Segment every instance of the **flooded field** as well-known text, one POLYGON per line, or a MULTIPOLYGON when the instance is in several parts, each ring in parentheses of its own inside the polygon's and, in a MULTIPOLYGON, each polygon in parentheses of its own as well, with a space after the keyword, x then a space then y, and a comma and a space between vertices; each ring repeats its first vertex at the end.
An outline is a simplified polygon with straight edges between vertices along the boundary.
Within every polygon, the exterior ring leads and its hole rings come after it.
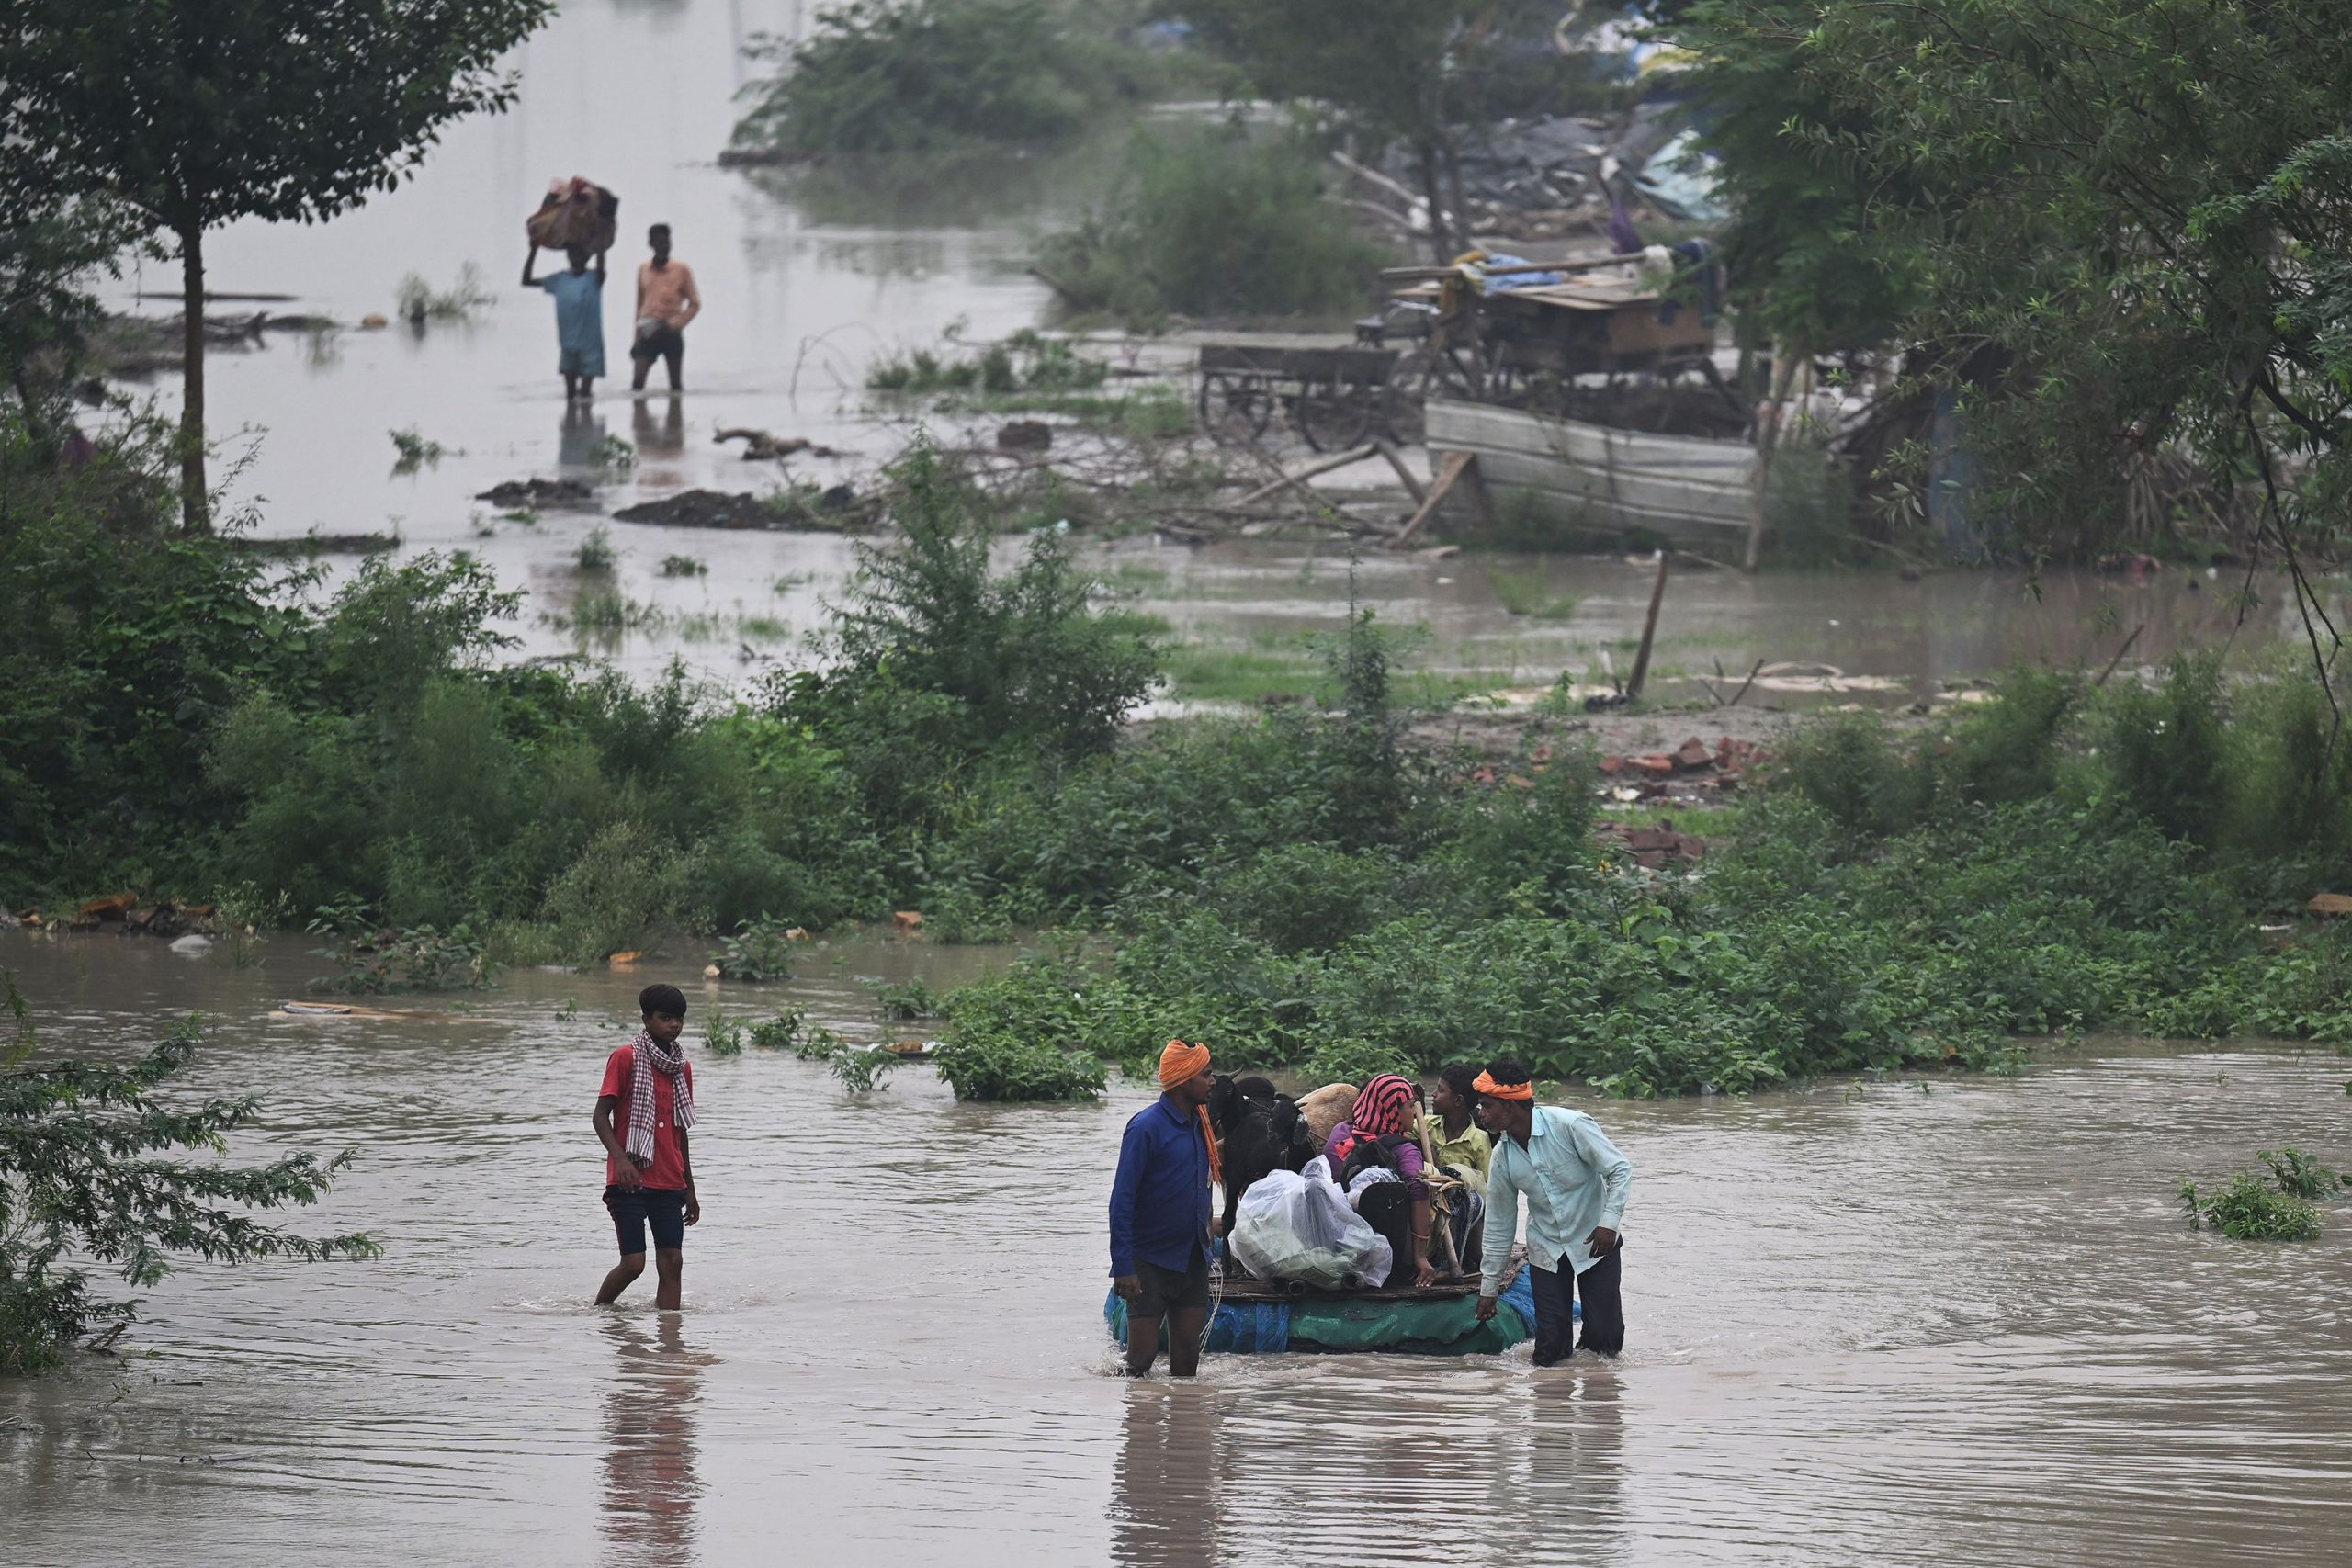
MULTIPOLYGON (((686 488, 764 492, 784 474, 829 484, 869 471, 904 446, 910 420, 871 408, 863 383, 873 360, 961 331, 989 339, 1044 320, 1047 289, 1026 271, 1034 235, 1099 192, 1116 148, 911 172, 887 186, 836 171, 809 181, 718 168, 749 65, 739 48, 759 32, 790 35, 812 20, 800 0, 582 0, 518 52, 523 95, 509 115, 460 123, 411 186, 324 226, 232 224, 209 242, 216 291, 283 293, 345 323, 390 310, 405 274, 446 288, 471 263, 492 296, 470 321, 269 338, 259 351, 212 355, 210 401, 232 500, 254 507, 261 535, 397 533, 405 551, 469 549, 526 593, 517 656, 593 654, 642 678, 681 657, 701 676, 740 689, 773 662, 798 660, 852 561, 845 539, 628 525, 551 508, 523 523, 471 498, 496 483, 533 476, 606 479, 605 509, 686 488), (551 178, 579 173, 611 185, 624 203, 605 316, 612 367, 592 409, 566 411, 547 297, 520 288, 521 220, 551 178), (669 220, 707 301, 689 337, 685 397, 628 398, 622 349, 628 288, 647 222, 669 220), (618 560, 594 586, 653 614, 595 632, 568 625, 583 585, 574 556, 595 527, 607 527, 618 560), (714 436, 737 426, 808 437, 843 457, 752 464, 714 436), (436 462, 397 469, 394 429, 449 448, 436 462), (599 472, 597 453, 612 438, 635 448, 633 469, 599 472), (662 576, 669 556, 693 557, 707 573, 662 576)), ((2099 667, 2141 624, 2134 660, 2224 640, 2236 621, 2232 581, 2175 569, 2144 583, 2099 575, 1938 573, 1906 583, 1887 573, 1773 573, 1758 579, 1694 569, 1676 578, 1663 620, 1654 693, 1695 701, 1718 662, 1736 678, 1757 660, 1824 662, 1870 683, 1849 699, 1904 703, 1939 682, 1985 675, 2023 659, 2099 667)), ((1485 687, 1523 688, 1623 672, 1649 590, 1647 568, 1615 559, 1483 553, 1468 558, 1364 561, 1358 587, 1394 623, 1429 627, 1420 662, 1485 687)), ((1297 686, 1312 661, 1297 635, 1336 624, 1350 590, 1344 546, 1243 544, 1196 550, 1141 538, 1103 546, 1091 560, 1202 651, 1171 695, 1221 702, 1297 686)), ((2245 650, 2300 636, 2282 592, 2267 597, 2237 642, 2245 650)), ((175 275, 150 265, 125 288, 170 290, 175 275)))
MULTIPOLYGON (((2188 1231, 2171 1192, 2290 1139, 2336 1165, 2352 1158, 2340 1058, 2258 1046, 2196 1051, 2096 1041, 2015 1077, 1831 1082, 1770 1096, 1594 1106, 1635 1164, 1623 1362, 1534 1372, 1523 1348, 1498 1359, 1211 1359, 1197 1387, 1118 1381, 1102 1324, 1104 1194, 1133 1085, 1091 1106, 959 1107, 923 1067, 854 1100, 817 1065, 757 1054, 698 1063, 705 1222, 690 1238, 685 1313, 586 1305, 611 1247, 588 1109, 639 976, 520 973, 448 1024, 287 1019, 268 1010, 311 971, 293 943, 245 972, 130 939, 0 937, 53 1050, 127 1054, 193 1008, 217 1022, 189 1089, 268 1097, 265 1146, 357 1149, 359 1161, 316 1223, 366 1225, 387 1248, 372 1264, 186 1270, 153 1293, 130 1358, 0 1385, 0 1501, 10 1563, 381 1560, 638 1564, 949 1560, 998 1564, 1401 1562, 2331 1562, 2352 1516, 2352 1461, 2340 1438, 2352 1240, 2339 1209, 2315 1245, 2237 1245, 2188 1231)), ((860 975, 956 981, 999 953, 872 942, 820 953, 809 979, 760 992, 868 1038, 877 1030, 860 975)))

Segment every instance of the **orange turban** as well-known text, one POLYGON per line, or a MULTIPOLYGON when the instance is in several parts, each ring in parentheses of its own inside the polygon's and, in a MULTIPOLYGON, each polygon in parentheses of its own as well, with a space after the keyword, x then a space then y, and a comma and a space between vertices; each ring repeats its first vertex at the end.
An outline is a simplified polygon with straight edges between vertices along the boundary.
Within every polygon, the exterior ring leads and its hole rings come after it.
POLYGON ((1187 1043, 1178 1039, 1169 1043, 1160 1055, 1159 1080, 1163 1089, 1173 1089, 1208 1068, 1212 1055, 1205 1045, 1187 1043))
MULTIPOLYGON (((1212 1054, 1207 1046, 1173 1040, 1165 1047, 1160 1056, 1159 1078, 1164 1091, 1171 1090, 1208 1070, 1212 1054)), ((1195 1108, 1208 1154, 1211 1181, 1222 1183, 1221 1157, 1216 1137, 1205 1103, 1195 1108)))
POLYGON ((1532 1081, 1508 1085, 1498 1084, 1488 1073, 1482 1071, 1473 1083, 1474 1090, 1478 1094, 1501 1100, 1532 1101, 1534 1098, 1532 1081))

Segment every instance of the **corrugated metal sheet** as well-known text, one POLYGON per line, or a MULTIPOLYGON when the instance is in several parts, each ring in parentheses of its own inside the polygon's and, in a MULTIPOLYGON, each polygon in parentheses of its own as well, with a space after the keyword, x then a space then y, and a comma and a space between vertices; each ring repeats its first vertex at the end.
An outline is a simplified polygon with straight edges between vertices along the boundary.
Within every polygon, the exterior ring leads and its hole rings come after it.
POLYGON ((1483 404, 1431 400, 1424 411, 1427 438, 1433 456, 1456 451, 1476 454, 1479 472, 1491 489, 1528 491, 1556 501, 1573 525, 1593 528, 1640 528, 1668 537, 1719 540, 1746 535, 1757 454, 1747 443, 1620 430, 1483 404))

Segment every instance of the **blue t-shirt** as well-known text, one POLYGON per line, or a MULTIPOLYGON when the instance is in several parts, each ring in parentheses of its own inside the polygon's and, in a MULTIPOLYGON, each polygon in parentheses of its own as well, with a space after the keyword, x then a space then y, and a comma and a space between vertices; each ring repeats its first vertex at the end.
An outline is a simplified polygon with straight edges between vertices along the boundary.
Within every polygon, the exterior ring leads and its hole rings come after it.
POLYGON ((538 286, 550 294, 555 301, 560 348, 569 351, 603 353, 601 302, 602 277, 592 269, 575 273, 566 270, 538 280, 538 286))

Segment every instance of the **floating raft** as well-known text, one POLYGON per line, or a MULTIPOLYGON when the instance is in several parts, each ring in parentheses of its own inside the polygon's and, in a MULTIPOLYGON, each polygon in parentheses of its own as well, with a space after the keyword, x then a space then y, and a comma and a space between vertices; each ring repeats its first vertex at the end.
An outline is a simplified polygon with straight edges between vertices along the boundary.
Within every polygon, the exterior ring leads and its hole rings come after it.
MULTIPOLYGON (((1388 1353, 1453 1356, 1499 1353, 1532 1337, 1534 1314, 1532 1281, 1525 1269, 1515 1261, 1492 1320, 1479 1325, 1475 1316, 1478 1288, 1476 1280, 1432 1286, 1293 1293, 1282 1283, 1236 1278, 1226 1282, 1205 1347, 1211 1353, 1388 1353)), ((1115 1341, 1125 1344, 1126 1303, 1113 1291, 1106 1299, 1104 1315, 1115 1341)))

